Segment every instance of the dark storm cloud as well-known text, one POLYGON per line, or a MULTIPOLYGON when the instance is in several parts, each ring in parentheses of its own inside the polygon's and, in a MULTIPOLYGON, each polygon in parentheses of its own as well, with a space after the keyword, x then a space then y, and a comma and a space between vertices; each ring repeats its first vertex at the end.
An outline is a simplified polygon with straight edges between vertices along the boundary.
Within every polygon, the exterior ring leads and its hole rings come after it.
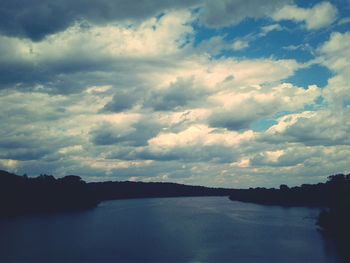
POLYGON ((38 160, 45 156, 45 155, 50 153, 50 149, 32 148, 28 149, 24 148, 20 148, 18 149, 10 149, 5 152, 4 151, 0 152, 0 159, 11 159, 23 161, 32 160, 38 160))
MULTIPOLYGON (((15 88, 21 90, 35 90, 39 84, 44 88, 46 93, 64 94, 77 93, 90 86, 94 86, 109 85, 113 84, 118 87, 129 86, 136 86, 140 84, 139 78, 136 76, 130 77, 129 73, 133 71, 142 72, 147 72, 155 69, 151 66, 147 67, 150 62, 141 59, 137 61, 128 60, 121 58, 114 60, 104 57, 95 57, 90 54, 75 55, 69 57, 63 56, 59 59, 53 61, 48 58, 43 57, 40 61, 33 61, 31 62, 23 60, 11 61, 4 61, 0 56, 0 89, 15 88)), ((113 108, 108 106, 108 110, 113 110, 113 108)))
POLYGON ((176 110, 180 109, 184 106, 188 106, 188 104, 197 100, 201 98, 205 95, 205 91, 195 88, 193 83, 193 79, 182 79, 178 79, 168 87, 162 90, 155 90, 151 91, 145 101, 145 107, 150 107, 157 111, 165 111, 176 110))
POLYGON ((101 126, 96 129, 92 130, 90 134, 92 135, 91 141, 96 145, 109 145, 118 144, 134 146, 141 146, 146 145, 148 140, 156 135, 160 131, 161 127, 157 123, 150 121, 144 120, 138 122, 134 124, 129 128, 121 128, 113 126, 107 123, 102 124, 101 126))
POLYGON ((252 123, 262 117, 267 116, 270 114, 268 107, 264 109, 263 106, 259 108, 255 106, 254 102, 249 101, 244 105, 239 108, 232 110, 220 110, 216 111, 208 118, 208 122, 210 126, 215 127, 224 128, 235 131, 239 130, 248 129, 252 123))
POLYGON ((211 115, 211 116, 208 121, 209 121, 209 125, 213 127, 226 128, 229 130, 234 130, 234 131, 238 130, 247 129, 254 120, 255 119, 251 117, 253 116, 245 116, 238 114, 240 113, 226 112, 222 112, 211 115))
POLYGON ((204 97, 206 93, 205 91, 195 87, 192 79, 184 79, 180 78, 171 84, 166 88, 159 90, 155 90, 151 88, 140 87, 128 88, 119 87, 120 91, 115 94, 114 95, 111 101, 106 104, 100 112, 122 112, 130 109, 139 103, 141 105, 145 108, 150 108, 155 111, 169 111, 178 110, 187 107, 191 104, 203 103, 199 101, 204 97))
POLYGON ((74 137, 56 137, 50 134, 47 128, 45 127, 42 128, 39 126, 34 129, 24 130, 28 127, 24 126, 23 129, 20 125, 16 130, 9 131, 9 129, 1 131, 0 136, 0 159, 28 160, 38 160, 49 154, 54 154, 59 149, 70 145, 74 145, 82 141, 74 137))
POLYGON ((121 0, 109 1, 111 0, 58 0, 54 1, 48 0, 2 0, 0 8, 0 32, 5 35, 29 38, 35 41, 41 40, 47 35, 62 31, 75 22, 85 20, 97 24, 105 23, 115 21, 139 21, 149 17, 161 14, 163 10, 189 7, 199 2, 196 0, 164 0, 160 1, 152 0, 139 1, 121 0))
POLYGON ((257 18, 266 17, 270 15, 279 8, 288 3, 292 2, 292 0, 265 0, 262 4, 262 0, 234 0, 218 1, 206 0, 205 3, 200 20, 205 26, 215 28, 223 27, 231 25, 235 25, 239 23, 243 20, 247 18, 257 18))
POLYGON ((125 110, 131 109, 135 104, 137 102, 138 98, 133 90, 132 91, 128 91, 120 92, 114 95, 111 101, 104 106, 103 111, 112 112, 121 112, 125 110))
POLYGON ((26 139, 30 134, 31 133, 26 133, 28 134, 22 135, 22 137, 14 135, 13 138, 4 138, 0 140, 0 149, 1 147, 3 151, 9 149, 24 148, 22 147, 30 148, 38 146, 32 141, 27 141, 26 139))
POLYGON ((81 58, 69 58, 62 60, 48 63, 44 61, 36 61, 30 62, 24 61, 17 61, 9 62, 0 60, 0 89, 16 86, 17 89, 28 90, 32 90, 38 85, 44 85, 46 92, 61 93, 70 93, 79 92, 88 85, 94 85, 96 82, 101 84, 101 80, 95 78, 99 76, 97 73, 106 70, 111 70, 111 65, 108 60, 92 60, 80 57, 81 58))

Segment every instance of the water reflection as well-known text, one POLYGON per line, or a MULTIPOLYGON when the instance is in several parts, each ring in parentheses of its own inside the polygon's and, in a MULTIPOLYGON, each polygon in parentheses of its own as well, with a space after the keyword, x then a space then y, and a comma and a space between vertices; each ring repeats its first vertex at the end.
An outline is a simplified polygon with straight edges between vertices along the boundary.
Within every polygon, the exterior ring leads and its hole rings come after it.
POLYGON ((338 257, 333 240, 325 239, 315 226, 315 218, 319 211, 315 209, 303 208, 285 208, 274 206, 264 206, 230 201, 224 197, 198 197, 194 198, 175 198, 111 201, 103 203, 95 209, 79 213, 52 215, 30 216, 13 220, 0 220, 0 262, 28 261, 55 262, 59 261, 67 262, 205 262, 342 262, 346 262, 344 258, 338 257))

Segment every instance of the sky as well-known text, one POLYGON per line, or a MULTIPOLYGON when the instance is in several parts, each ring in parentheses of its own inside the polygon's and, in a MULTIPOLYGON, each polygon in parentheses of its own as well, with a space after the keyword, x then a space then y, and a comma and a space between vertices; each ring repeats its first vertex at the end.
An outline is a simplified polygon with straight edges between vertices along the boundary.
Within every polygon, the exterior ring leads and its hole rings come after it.
POLYGON ((83 0, 2 0, 0 8, 0 169, 31 176, 50 174, 57 176, 77 174, 87 181, 117 180, 175 182, 188 184, 242 188, 259 186, 274 187, 282 184, 295 185, 325 181, 328 175, 350 171, 350 0, 323 1, 255 0, 142 0, 83 0))

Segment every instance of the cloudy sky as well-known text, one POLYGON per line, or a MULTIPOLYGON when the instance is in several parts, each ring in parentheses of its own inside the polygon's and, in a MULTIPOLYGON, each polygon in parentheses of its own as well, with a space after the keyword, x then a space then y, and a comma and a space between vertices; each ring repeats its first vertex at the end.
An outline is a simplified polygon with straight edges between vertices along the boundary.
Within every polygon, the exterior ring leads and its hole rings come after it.
POLYGON ((87 181, 118 180, 167 181, 214 186, 235 187, 293 185, 323 181, 327 175, 350 171, 350 1, 344 0, 325 1, 253 0, 145 0, 141 1, 121 0, 58 0, 1 0, 0 12, 0 168, 21 174, 36 175, 43 173, 58 175, 79 174, 87 181))

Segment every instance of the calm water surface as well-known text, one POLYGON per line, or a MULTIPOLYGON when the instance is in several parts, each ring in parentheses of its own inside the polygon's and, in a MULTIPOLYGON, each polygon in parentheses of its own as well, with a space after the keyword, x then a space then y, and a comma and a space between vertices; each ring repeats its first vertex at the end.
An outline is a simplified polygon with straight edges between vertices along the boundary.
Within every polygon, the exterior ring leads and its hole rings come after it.
POLYGON ((319 210, 306 208, 284 208, 276 206, 265 206, 231 201, 226 197, 197 197, 189 198, 140 199, 103 202, 98 208, 79 213, 31 216, 14 219, 0 219, 0 262, 165 262, 270 262, 291 262, 296 263, 309 262, 343 262, 337 254, 331 241, 326 241, 317 230, 314 223, 319 210))

